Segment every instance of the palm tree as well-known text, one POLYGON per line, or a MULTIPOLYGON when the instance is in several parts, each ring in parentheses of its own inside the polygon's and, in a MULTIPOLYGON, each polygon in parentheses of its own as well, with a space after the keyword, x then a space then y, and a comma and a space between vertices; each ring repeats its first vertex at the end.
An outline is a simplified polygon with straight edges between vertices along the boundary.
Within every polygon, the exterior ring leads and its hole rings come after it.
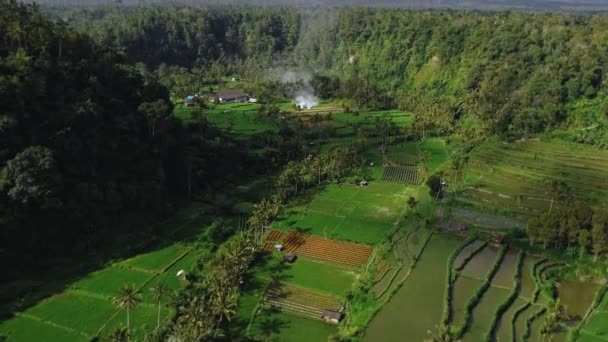
POLYGON ((141 301, 141 296, 139 290, 133 285, 125 285, 120 291, 119 296, 115 299, 115 303, 119 309, 126 309, 127 315, 127 335, 129 334, 130 328, 130 310, 136 308, 141 301))
POLYGON ((126 329, 124 328, 118 328, 114 330, 113 330, 111 334, 108 336, 108 340, 112 342, 123 342, 128 341, 128 333, 126 329))
POLYGON ((157 323, 157 329, 159 328, 160 324, 161 302, 162 297, 163 297, 168 294, 169 290, 167 286, 160 282, 157 282, 152 290, 153 290, 153 298, 155 302, 156 302, 158 306, 157 323))

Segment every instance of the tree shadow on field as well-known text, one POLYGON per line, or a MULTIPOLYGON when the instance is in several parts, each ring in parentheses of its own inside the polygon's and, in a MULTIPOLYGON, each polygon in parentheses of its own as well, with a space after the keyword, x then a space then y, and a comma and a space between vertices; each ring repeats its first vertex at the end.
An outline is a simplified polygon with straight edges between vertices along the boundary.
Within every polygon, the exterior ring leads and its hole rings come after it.
MULTIPOLYGON (((262 336, 269 339, 273 337, 273 335, 279 335, 282 329, 285 329, 289 327, 289 322, 283 319, 270 316, 272 317, 266 317, 262 318, 258 324, 259 329, 262 336)), ((280 311, 276 309, 267 309, 266 311, 271 314, 279 313, 280 311)))

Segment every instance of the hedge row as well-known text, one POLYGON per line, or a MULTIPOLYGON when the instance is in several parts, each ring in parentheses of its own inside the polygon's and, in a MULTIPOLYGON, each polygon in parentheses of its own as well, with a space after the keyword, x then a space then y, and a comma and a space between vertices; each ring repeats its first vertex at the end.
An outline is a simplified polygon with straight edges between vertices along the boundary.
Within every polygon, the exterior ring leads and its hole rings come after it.
POLYGON ((463 325, 459 327, 454 330, 454 334, 456 339, 461 339, 468 330, 470 326, 471 322, 472 311, 477 305, 483 296, 490 286, 492 280, 499 268, 506 253, 508 249, 508 245, 503 245, 492 267, 483 283, 471 297, 468 301, 465 307, 465 316, 463 325))
POLYGON ((455 268, 456 271, 460 271, 464 269, 469 262, 471 260, 480 252, 485 248, 488 243, 488 241, 486 241, 483 243, 474 250, 463 260, 462 264, 455 268))
POLYGON ((461 252, 465 248, 477 239, 477 234, 474 234, 469 237, 456 249, 452 252, 447 261, 446 266, 446 284, 444 298, 443 314, 442 319, 443 324, 447 326, 451 320, 451 305, 453 293, 453 285, 457 275, 453 275, 453 264, 456 258, 461 252))
POLYGON ((555 300, 555 291, 553 283, 549 283, 546 287, 542 280, 542 274, 551 268, 557 267, 563 265, 562 263, 556 262, 555 263, 545 264, 538 272, 539 294, 543 294, 548 300, 552 304, 555 300))
POLYGON ((504 313, 510 308, 514 301, 518 298, 519 292, 521 285, 521 277, 523 266, 524 256, 525 256, 524 252, 520 250, 516 264, 516 271, 513 278, 513 290, 507 298, 497 309, 494 315, 494 318, 488 331, 485 337, 485 341, 493 341, 496 330, 501 319, 504 313))
POLYGON ((530 317, 526 320, 524 333, 523 333, 522 337, 522 341, 527 341, 531 334, 531 326, 534 320, 536 319, 546 312, 547 308, 543 307, 540 309, 530 317))
POLYGON ((535 285, 535 289, 532 296, 531 301, 533 304, 538 299, 538 295, 540 294, 542 284, 541 283, 537 271, 541 264, 545 263, 548 259, 540 259, 540 260, 536 262, 533 266, 531 271, 532 275, 532 278, 535 285))

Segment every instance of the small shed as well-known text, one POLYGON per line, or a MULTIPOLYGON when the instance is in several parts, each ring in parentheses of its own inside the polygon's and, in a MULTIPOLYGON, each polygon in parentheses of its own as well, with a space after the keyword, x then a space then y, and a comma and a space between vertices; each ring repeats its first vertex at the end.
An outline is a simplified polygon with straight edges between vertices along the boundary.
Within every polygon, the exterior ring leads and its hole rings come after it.
POLYGON ((361 181, 360 181, 358 185, 364 187, 362 186, 367 186, 368 184, 368 182, 364 180, 363 180, 361 181))
POLYGON ((329 309, 325 309, 322 314, 322 319, 327 322, 330 323, 338 324, 343 318, 343 313, 339 311, 329 309))
POLYGON ((284 247, 282 244, 277 244, 273 247, 278 251, 282 251, 284 247))
POLYGON ((383 144, 378 147, 378 152, 382 153, 380 154, 384 154, 386 153, 388 148, 387 147, 385 144, 383 144))
POLYGON ((298 255, 291 253, 284 256, 284 261, 288 263, 292 263, 296 261, 298 255))
POLYGON ((216 102, 222 103, 226 103, 245 102, 249 101, 249 97, 247 93, 237 90, 229 89, 225 89, 227 90, 222 90, 217 92, 214 96, 216 102))
POLYGON ((182 269, 183 270, 179 270, 176 274, 176 277, 181 280, 184 281, 186 281, 188 275, 186 271, 182 269))
POLYGON ((504 243, 505 237, 504 235, 500 234, 494 234, 492 237, 492 242, 497 245, 502 245, 504 243))
POLYGON ((184 106, 189 107, 194 105, 196 100, 196 96, 194 95, 189 95, 185 98, 184 102, 184 106))

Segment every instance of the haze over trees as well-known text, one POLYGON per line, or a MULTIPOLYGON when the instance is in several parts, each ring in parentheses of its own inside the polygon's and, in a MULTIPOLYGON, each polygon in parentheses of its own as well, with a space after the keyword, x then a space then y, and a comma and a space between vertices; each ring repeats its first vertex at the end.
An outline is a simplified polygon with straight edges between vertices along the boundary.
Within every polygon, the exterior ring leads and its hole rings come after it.
POLYGON ((217 80, 219 76, 233 73, 260 79, 265 69, 277 66, 301 66, 317 72, 312 84, 324 95, 350 98, 361 108, 398 107, 414 112, 416 129, 420 134, 431 131, 453 134, 460 139, 473 140, 490 135, 523 135, 558 129, 594 127, 590 130, 571 134, 572 140, 601 145, 607 144, 602 128, 606 123, 606 110, 601 104, 605 97, 606 41, 607 16, 601 15, 449 12, 427 12, 373 9, 299 10, 291 8, 224 8, 220 9, 172 8, 93 8, 61 12, 57 14, 79 30, 89 33, 100 44, 122 50, 134 62, 143 61, 151 71, 157 69, 161 80, 178 69, 167 72, 169 66, 192 68, 198 79, 217 80))

